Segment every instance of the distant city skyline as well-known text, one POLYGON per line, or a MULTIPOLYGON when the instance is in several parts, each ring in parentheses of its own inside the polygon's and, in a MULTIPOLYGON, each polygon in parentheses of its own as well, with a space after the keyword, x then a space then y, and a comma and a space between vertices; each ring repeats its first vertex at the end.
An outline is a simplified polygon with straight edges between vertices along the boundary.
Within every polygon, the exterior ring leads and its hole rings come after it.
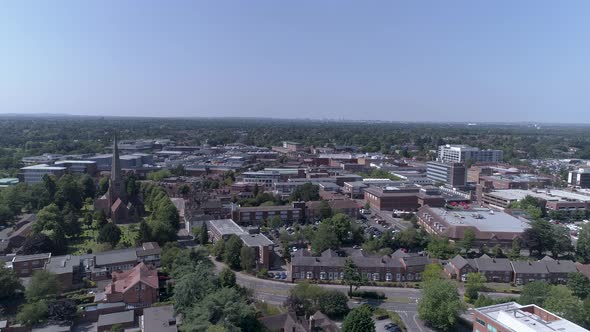
POLYGON ((345 1, 332 0, 287 2, 266 0, 240 1, 64 1, 2 1, 0 5, 0 114, 36 114, 41 113, 106 116, 184 117, 249 117, 295 119, 371 120, 421 122, 475 122, 590 123, 590 98, 586 90, 590 83, 590 3, 580 0, 557 3, 546 1, 496 1, 487 3, 462 0, 445 2, 345 1))

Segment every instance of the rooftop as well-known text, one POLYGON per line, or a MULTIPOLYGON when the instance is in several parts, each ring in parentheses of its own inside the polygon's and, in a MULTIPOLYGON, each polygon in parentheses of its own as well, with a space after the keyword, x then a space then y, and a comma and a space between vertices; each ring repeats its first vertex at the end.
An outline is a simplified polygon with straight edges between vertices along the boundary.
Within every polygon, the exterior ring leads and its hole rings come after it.
POLYGON ((523 220, 510 215, 506 213, 485 209, 455 210, 448 210, 441 208, 430 208, 431 211, 446 221, 450 225, 472 226, 483 232, 522 232, 529 227, 528 223, 523 220))
POLYGON ((174 309, 172 305, 167 306, 145 308, 143 311, 142 321, 143 331, 146 332, 173 332, 177 331, 176 318, 175 320, 174 309))
POLYGON ((504 190, 495 190, 490 193, 495 196, 502 198, 506 200, 517 201, 523 199, 527 196, 530 196, 548 201, 563 201, 574 200, 584 202, 590 202, 590 195, 587 195, 579 193, 562 190, 544 190, 540 191, 534 190, 510 189, 504 190))
POLYGON ((36 165, 28 166, 21 168, 21 170, 64 170, 68 169, 66 167, 56 166, 50 166, 46 164, 40 164, 36 165))
POLYGON ((239 236, 243 235, 247 235, 247 233, 231 219, 222 219, 218 220, 209 220, 208 225, 216 230, 221 235, 229 235, 234 234, 239 236))
POLYGON ((81 260, 80 256, 65 255, 63 256, 55 256, 51 257, 49 261, 46 264, 45 269, 55 274, 72 273, 73 266, 79 266, 81 260))
POLYGON ((122 262, 127 262, 136 261, 137 259, 136 248, 129 248, 127 249, 115 250, 98 253, 95 254, 95 264, 99 266, 112 264, 122 262))
POLYGON ((106 326, 118 324, 128 323, 134 321, 134 310, 126 311, 108 314, 100 315, 98 319, 98 326, 106 326))
POLYGON ((571 322, 549 312, 535 305, 531 305, 523 306, 515 302, 506 303, 474 309, 480 313, 503 325, 507 331, 511 331, 551 332, 559 331, 576 332, 587 332, 589 331, 571 322))
POLYGON ((273 242, 264 235, 262 234, 245 234, 240 236, 240 237, 245 244, 245 245, 249 247, 262 246, 269 246, 274 244, 274 242, 273 242))
POLYGON ((51 253, 40 253, 42 254, 23 255, 19 255, 15 256, 12 260, 13 264, 15 262, 20 262, 34 260, 44 259, 48 259, 51 257, 51 253))

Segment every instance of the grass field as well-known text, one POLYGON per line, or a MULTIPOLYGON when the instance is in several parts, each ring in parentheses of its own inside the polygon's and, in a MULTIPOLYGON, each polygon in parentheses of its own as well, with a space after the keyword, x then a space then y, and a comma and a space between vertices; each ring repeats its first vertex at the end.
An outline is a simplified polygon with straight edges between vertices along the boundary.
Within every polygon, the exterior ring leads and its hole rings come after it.
MULTIPOLYGON (((93 252, 99 252, 113 249, 109 244, 101 243, 97 243, 96 240, 99 231, 84 225, 82 228, 82 234, 78 239, 70 240, 68 251, 68 253, 77 255, 86 254, 90 249, 93 252)), ((122 224, 118 225, 121 230, 121 239, 115 248, 126 248, 135 246, 135 238, 138 232, 139 223, 133 224, 122 224)))

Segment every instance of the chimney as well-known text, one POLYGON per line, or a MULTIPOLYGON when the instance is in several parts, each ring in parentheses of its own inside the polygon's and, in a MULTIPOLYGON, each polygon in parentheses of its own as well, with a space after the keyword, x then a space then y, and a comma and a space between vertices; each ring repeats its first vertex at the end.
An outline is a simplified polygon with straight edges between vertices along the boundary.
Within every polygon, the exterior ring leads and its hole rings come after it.
POLYGON ((111 282, 110 285, 111 294, 114 294, 115 292, 115 283, 113 282, 111 282))

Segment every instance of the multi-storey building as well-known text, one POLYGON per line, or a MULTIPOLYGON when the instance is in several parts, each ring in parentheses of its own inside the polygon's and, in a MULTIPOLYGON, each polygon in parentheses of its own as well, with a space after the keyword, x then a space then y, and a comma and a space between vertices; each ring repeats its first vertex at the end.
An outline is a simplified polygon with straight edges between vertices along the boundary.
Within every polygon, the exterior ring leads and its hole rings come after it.
POLYGON ((30 277, 35 271, 39 270, 43 270, 47 261, 51 258, 51 253, 40 253, 42 254, 22 255, 18 255, 14 256, 11 262, 13 271, 15 272, 18 277, 30 277))
POLYGON ((381 210, 396 210, 413 211, 425 205, 441 207, 445 205, 445 201, 440 192, 437 188, 429 187, 422 187, 417 185, 407 184, 397 186, 371 187, 364 189, 364 199, 374 208, 381 210))
POLYGON ((568 175, 568 184, 571 186, 583 188, 590 188, 590 168, 579 168, 578 170, 570 171, 568 175))
POLYGON ((460 188, 466 186, 467 180, 467 174, 465 166, 463 163, 454 163, 435 161, 431 161, 427 163, 427 178, 435 183, 441 183, 448 187, 456 188, 460 188))
POLYGON ((294 202, 292 205, 272 206, 244 207, 235 207, 232 212, 232 218, 240 224, 249 225, 261 225, 275 216, 279 216, 283 222, 293 222, 302 220, 304 215, 305 203, 294 202))
POLYGON ((558 190, 536 190, 509 189, 505 190, 495 190, 482 192, 480 201, 487 205, 503 209, 508 208, 511 204, 519 201, 528 196, 537 198, 545 202, 545 209, 555 211, 582 211, 590 208, 590 195, 574 191, 558 190))
POLYGON ((513 301, 508 303, 499 304, 473 309, 473 315, 474 319, 473 326, 473 332, 544 332, 548 331, 589 332, 589 331, 540 307, 533 304, 523 306, 513 301))
POLYGON ((42 182, 45 175, 52 175, 58 178, 65 174, 68 168, 61 166, 51 166, 47 164, 39 164, 37 165, 27 166, 20 169, 19 179, 28 184, 37 184, 42 182))
POLYGON ((464 163, 469 161, 478 162, 500 162, 503 158, 503 150, 481 150, 478 148, 465 145, 448 145, 439 146, 437 158, 440 161, 454 163, 464 163))
POLYGON ((61 161, 57 161, 53 164, 56 166, 66 167, 68 173, 73 174, 88 174, 93 176, 97 173, 97 168, 96 161, 84 160, 63 160, 61 161))

